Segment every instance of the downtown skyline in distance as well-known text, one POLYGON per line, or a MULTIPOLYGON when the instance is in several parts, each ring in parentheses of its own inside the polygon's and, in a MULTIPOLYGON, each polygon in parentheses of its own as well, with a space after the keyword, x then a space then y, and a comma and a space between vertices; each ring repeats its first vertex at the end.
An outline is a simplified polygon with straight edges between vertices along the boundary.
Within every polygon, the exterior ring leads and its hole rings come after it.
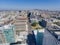
POLYGON ((60 5, 60 0, 0 0, 0 10, 14 10, 27 9, 41 9, 44 10, 42 9, 48 10, 46 9, 51 10, 60 10, 60 6, 59 3, 60 5))

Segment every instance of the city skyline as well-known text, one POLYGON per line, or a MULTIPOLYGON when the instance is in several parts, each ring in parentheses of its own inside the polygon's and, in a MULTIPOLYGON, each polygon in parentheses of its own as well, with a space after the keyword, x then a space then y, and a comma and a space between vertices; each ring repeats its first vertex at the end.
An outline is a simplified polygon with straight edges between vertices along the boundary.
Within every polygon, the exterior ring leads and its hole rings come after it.
POLYGON ((59 7, 60 1, 60 0, 0 0, 0 10, 5 9, 3 10, 8 10, 13 9, 14 10, 27 9, 42 9, 55 10, 60 10, 60 5, 59 7))

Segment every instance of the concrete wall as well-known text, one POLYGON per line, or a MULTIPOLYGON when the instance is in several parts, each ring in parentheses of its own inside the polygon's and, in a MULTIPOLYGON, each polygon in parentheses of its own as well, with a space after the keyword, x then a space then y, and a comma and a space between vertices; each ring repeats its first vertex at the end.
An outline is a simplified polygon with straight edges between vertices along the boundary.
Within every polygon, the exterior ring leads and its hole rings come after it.
POLYGON ((58 45, 60 45, 60 41, 58 41, 58 45))
POLYGON ((43 40, 43 45, 59 45, 57 44, 58 40, 52 35, 51 34, 48 30, 45 30, 44 35, 44 40, 43 38, 44 42, 43 40))

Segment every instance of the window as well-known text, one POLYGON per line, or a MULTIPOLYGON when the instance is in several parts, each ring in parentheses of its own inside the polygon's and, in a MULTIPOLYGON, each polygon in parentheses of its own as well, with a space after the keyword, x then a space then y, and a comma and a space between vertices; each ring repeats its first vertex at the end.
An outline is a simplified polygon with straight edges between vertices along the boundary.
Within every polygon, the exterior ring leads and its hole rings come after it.
POLYGON ((2 40, 0 38, 0 43, 2 43, 2 40))

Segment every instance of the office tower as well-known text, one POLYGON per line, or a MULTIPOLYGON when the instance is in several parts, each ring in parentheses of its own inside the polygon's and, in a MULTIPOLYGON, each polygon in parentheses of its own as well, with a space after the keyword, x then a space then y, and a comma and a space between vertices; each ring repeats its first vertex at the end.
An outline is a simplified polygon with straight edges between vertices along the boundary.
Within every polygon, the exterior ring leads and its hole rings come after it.
POLYGON ((12 43, 16 41, 15 40, 14 35, 15 37, 14 32, 14 26, 10 24, 6 25, 5 25, 1 27, 0 28, 0 44, 12 43))
POLYGON ((41 29, 34 30, 35 37, 36 41, 36 45, 43 45, 43 44, 44 32, 45 29, 43 28, 41 29))
POLYGON ((3 33, 5 37, 6 43, 10 43, 15 42, 15 38, 14 31, 14 26, 10 24, 6 25, 3 26, 4 30, 3 28, 3 33))

